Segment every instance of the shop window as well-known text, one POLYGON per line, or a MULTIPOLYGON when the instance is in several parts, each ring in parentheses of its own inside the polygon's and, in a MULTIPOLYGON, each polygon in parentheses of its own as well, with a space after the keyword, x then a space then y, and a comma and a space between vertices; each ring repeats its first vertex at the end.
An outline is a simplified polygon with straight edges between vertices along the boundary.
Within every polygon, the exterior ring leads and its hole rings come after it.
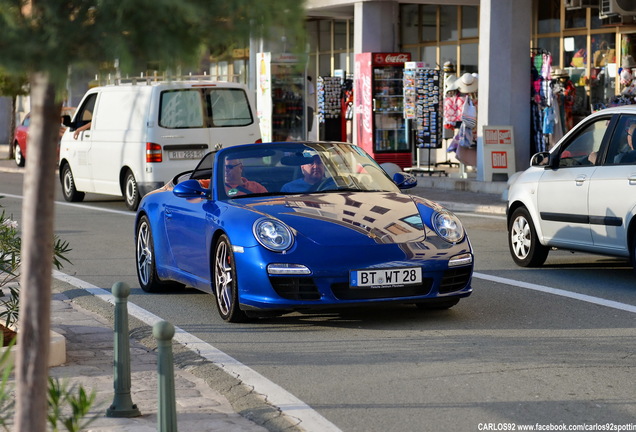
POLYGON ((310 52, 315 52, 318 48, 318 21, 309 21, 306 26, 309 44, 310 46, 310 52))
POLYGON ((592 53, 590 75, 589 79, 590 99, 593 111, 606 107, 608 102, 616 94, 617 55, 615 47, 615 33, 607 33, 605 34, 594 34, 591 38, 591 49, 592 53))
MULTIPOLYGON (((421 57, 422 61, 428 64, 429 65, 436 65, 437 63, 437 47, 435 46, 424 46, 426 47, 422 47, 422 53, 421 57)), ((442 63, 446 60, 442 60, 441 64, 444 64, 442 63)), ((455 57, 455 55, 453 55, 453 60, 455 57)))
POLYGON ((462 38, 478 37, 479 10, 477 6, 462 6, 462 38))
POLYGON ((578 69, 585 68, 587 65, 588 57, 586 49, 586 36, 572 36, 563 38, 564 58, 565 67, 570 67, 578 69))
POLYGON ((458 27, 457 12, 458 8, 455 6, 440 6, 440 42, 449 41, 454 41, 458 40, 458 27))
POLYGON ((605 23, 603 21, 600 17, 600 10, 597 8, 592 8, 591 15, 591 29, 598 29, 602 28, 605 23))
POLYGON ((329 54, 320 54, 319 57, 319 75, 322 76, 331 76, 332 72, 331 71, 331 55, 329 54))
POLYGON ((461 44, 461 68, 462 72, 467 73, 465 72, 471 73, 478 72, 478 44, 474 43, 475 44, 461 44))
POLYGON ((334 50, 338 51, 347 49, 347 25, 345 21, 334 21, 334 50))
POLYGON ((400 6, 400 11, 402 35, 402 44, 414 44, 419 43, 419 38, 418 5, 410 4, 400 6))
POLYGON ((331 21, 325 20, 321 20, 319 23, 319 51, 326 51, 331 50, 331 21))
POLYGON ((538 18, 537 23, 538 25, 537 30, 539 34, 555 33, 560 31, 560 8, 561 2, 552 0, 538 0, 538 18))
POLYGON ((447 61, 451 61, 453 63, 457 66, 457 57, 458 59, 457 46, 455 45, 444 45, 440 47, 440 65, 447 61))
POLYGON ((581 8, 583 9, 565 10, 565 29, 587 28, 586 14, 587 8, 581 8))
POLYGON ((421 8, 421 34, 423 42, 437 42, 437 6, 431 5, 423 5, 421 8))

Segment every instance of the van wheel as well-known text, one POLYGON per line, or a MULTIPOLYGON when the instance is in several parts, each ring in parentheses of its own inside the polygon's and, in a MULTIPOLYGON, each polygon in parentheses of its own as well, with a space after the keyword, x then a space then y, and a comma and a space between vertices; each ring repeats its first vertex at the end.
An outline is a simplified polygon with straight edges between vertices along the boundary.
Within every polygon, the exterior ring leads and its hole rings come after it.
POLYGON ((25 158, 21 151, 19 144, 16 142, 14 146, 14 158, 16 165, 20 167, 24 167, 25 165, 25 158))
POLYGON ((139 192, 137 183, 135 178, 132 172, 128 171, 125 177, 124 190, 124 196, 127 208, 130 210, 135 211, 137 210, 140 200, 139 192))
POLYGON ((66 163, 62 169, 61 181, 62 183, 63 195, 66 201, 71 202, 79 202, 83 200, 85 196, 85 192, 81 192, 76 189, 73 175, 70 168, 66 163))

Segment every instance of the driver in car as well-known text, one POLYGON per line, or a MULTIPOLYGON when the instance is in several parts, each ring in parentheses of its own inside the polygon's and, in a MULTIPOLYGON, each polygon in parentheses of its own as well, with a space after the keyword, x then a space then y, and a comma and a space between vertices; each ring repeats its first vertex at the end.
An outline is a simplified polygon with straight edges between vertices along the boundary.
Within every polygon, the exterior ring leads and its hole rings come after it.
POLYGON ((313 151, 305 151, 304 156, 310 160, 300 166, 303 177, 292 181, 282 186, 281 192, 289 192, 293 193, 298 192, 306 192, 311 190, 319 184, 325 179, 325 167, 319 155, 313 151))
POLYGON ((230 197, 238 195, 243 195, 257 193, 268 193, 267 189, 258 182, 249 180, 243 176, 243 164, 241 160, 237 159, 226 159, 224 164, 225 174, 225 187, 227 195, 230 197))

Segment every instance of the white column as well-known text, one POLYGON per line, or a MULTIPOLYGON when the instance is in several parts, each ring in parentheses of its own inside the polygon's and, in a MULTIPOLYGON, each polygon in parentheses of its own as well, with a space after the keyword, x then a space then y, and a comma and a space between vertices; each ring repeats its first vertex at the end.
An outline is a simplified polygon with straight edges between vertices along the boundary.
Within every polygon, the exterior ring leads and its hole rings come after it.
POLYGON ((397 52, 399 36, 399 3, 392 1, 366 1, 355 3, 354 14, 354 53, 369 52, 397 52))
POLYGON ((530 53, 531 21, 532 13, 531 0, 480 0, 479 65, 478 121, 478 180, 487 181, 493 180, 484 178, 484 157, 482 135, 483 125, 514 125, 515 160, 516 172, 528 168, 530 155, 530 92, 531 88, 530 53))

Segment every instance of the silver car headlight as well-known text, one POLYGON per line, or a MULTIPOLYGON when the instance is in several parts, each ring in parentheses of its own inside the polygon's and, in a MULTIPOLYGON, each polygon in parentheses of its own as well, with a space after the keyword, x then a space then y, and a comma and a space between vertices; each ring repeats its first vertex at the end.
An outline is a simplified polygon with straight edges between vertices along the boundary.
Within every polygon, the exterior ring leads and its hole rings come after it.
POLYGON ((264 247, 272 251, 281 252, 288 250, 293 244, 294 238, 290 228, 280 221, 268 218, 263 218, 258 220, 254 223, 253 230, 254 235, 258 242, 264 247))
POLYGON ((442 211, 434 214, 432 220, 433 227, 436 233, 445 240, 451 243, 457 243, 463 240, 465 233, 461 221, 452 213, 448 211, 442 211))

